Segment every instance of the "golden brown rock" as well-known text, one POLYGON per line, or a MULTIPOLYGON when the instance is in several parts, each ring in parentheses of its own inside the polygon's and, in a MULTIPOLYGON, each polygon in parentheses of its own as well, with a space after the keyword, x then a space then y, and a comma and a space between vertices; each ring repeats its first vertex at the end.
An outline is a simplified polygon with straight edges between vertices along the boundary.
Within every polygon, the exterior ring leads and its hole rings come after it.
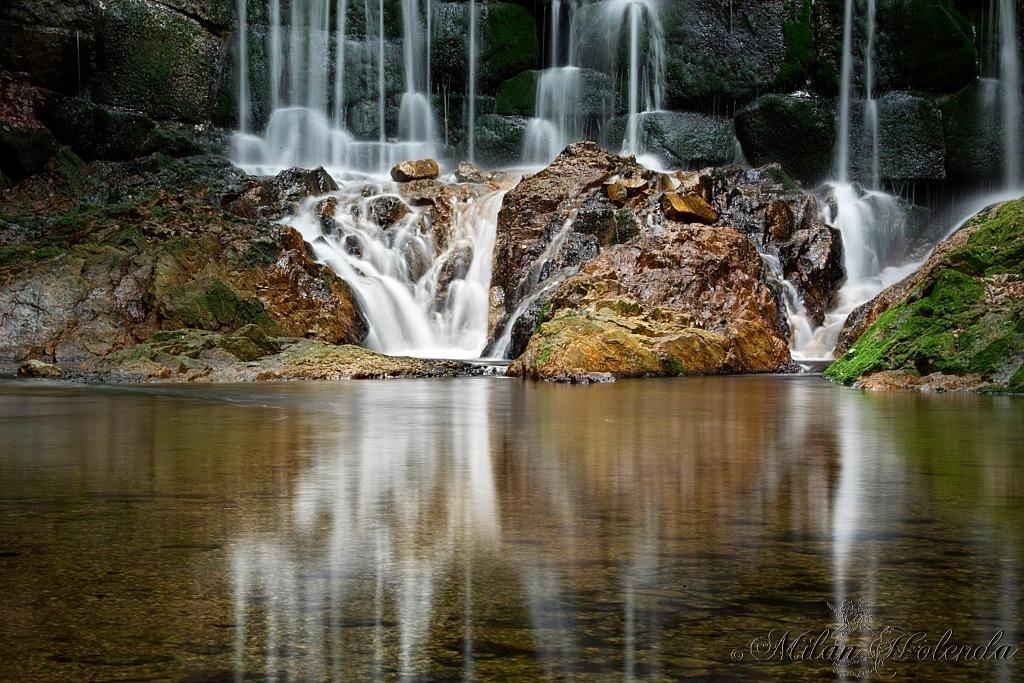
POLYGON ((433 159, 428 158, 426 159, 402 161, 395 165, 390 172, 391 177, 394 181, 403 183, 416 180, 435 179, 439 177, 440 173, 440 169, 438 163, 433 159))
POLYGON ((664 213, 669 219, 685 222, 696 222, 710 224, 718 220, 718 212, 702 197, 695 195, 681 195, 676 192, 668 192, 662 195, 661 204, 664 213))

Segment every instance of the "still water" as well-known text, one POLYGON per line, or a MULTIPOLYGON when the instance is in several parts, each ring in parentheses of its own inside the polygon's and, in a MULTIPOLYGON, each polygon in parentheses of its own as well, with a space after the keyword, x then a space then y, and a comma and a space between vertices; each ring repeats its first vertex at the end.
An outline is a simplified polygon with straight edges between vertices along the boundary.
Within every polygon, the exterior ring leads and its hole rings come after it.
MULTIPOLYGON (((1004 397, 862 393, 809 377, 740 377, 630 381, 581 388, 492 378, 226 386, 121 388, 14 382, 0 385, 0 680, 434 680, 815 679, 870 674, 870 664, 837 666, 819 657, 759 661, 750 644, 774 630, 815 633, 838 625, 830 607, 858 600, 864 628, 897 627, 936 640, 949 628, 956 644, 985 644, 1001 629, 1004 643, 1021 644, 1024 518, 1024 400, 1004 397)), ((916 655, 874 672, 900 680, 1020 680, 1024 656, 988 661, 937 661, 916 655)))

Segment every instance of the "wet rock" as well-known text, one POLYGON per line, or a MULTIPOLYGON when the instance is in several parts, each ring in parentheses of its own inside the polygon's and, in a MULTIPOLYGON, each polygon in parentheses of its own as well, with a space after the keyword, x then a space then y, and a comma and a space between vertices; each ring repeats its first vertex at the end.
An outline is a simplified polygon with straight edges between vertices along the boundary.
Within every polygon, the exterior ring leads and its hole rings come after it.
POLYGON ((839 231, 815 218, 813 212, 806 212, 807 219, 804 224, 784 238, 775 238, 784 277, 797 286, 802 296, 806 311, 816 324, 821 324, 836 292, 842 284, 845 276, 843 268, 843 247, 839 231))
POLYGON ((1024 200, 1017 200, 983 210, 951 238, 939 246, 919 271, 890 287, 852 313, 844 327, 836 352, 838 360, 825 371, 828 378, 847 383, 860 380, 876 385, 883 383, 891 385, 896 372, 905 388, 928 388, 936 375, 962 377, 963 387, 1015 392, 1024 392, 1024 336, 1020 322, 1024 315, 1024 200), (885 372, 884 379, 870 380, 875 374, 885 372))
POLYGON ((454 173, 455 177, 458 182, 469 183, 483 183, 488 181, 490 176, 478 167, 465 161, 460 161, 457 166, 454 173))
POLYGON ((38 109, 39 116, 59 140, 71 146, 74 151, 85 160, 105 159, 114 160, 125 160, 141 156, 146 150, 148 140, 156 127, 153 121, 143 115, 102 107, 82 98, 70 97, 55 94, 47 98, 38 109))
MULTIPOLYGON (((592 69, 573 68, 547 74, 550 80, 545 86, 555 90, 559 96, 566 95, 568 110, 583 118, 603 118, 614 106, 613 81, 603 72, 592 69)), ((536 112, 536 98, 544 72, 536 70, 522 72, 502 83, 497 92, 495 114, 533 117, 536 112)))
MULTIPOLYGON (((732 120, 724 117, 685 112, 664 112, 644 112, 637 117, 638 144, 643 153, 656 155, 666 165, 689 168, 731 163, 736 155, 732 120)), ((619 146, 625 138, 628 124, 628 117, 617 117, 609 122, 605 141, 613 148, 619 146)))
POLYGON ((779 162, 791 176, 804 182, 814 184, 824 179, 829 172, 836 140, 835 120, 831 105, 820 99, 806 94, 790 95, 764 95, 735 116, 736 132, 746 158, 752 165, 757 166, 779 162))
MULTIPOLYGON (((605 187, 607 182, 624 177, 653 180, 654 174, 631 160, 612 155, 593 143, 575 143, 570 145, 545 169, 524 179, 505 195, 499 215, 492 276, 492 301, 501 301, 502 311, 491 311, 490 339, 494 341, 508 317, 542 282, 559 273, 579 267, 584 256, 594 253, 598 235, 603 241, 613 237, 617 226, 640 223, 630 206, 618 207, 610 217, 606 211, 611 209, 605 187), (584 243, 569 238, 573 233, 591 236, 594 247, 580 248, 584 243), (576 222, 582 212, 585 220, 576 222)), ((516 354, 522 348, 512 348, 512 355, 516 354)))
POLYGON ((526 129, 530 118, 520 116, 483 115, 477 121, 475 146, 477 161, 488 168, 511 166, 521 163, 526 129))
MULTIPOLYGON (((1002 117, 997 104, 1001 97, 1001 83, 991 79, 979 79, 968 85, 941 104, 947 173, 952 178, 978 180, 993 180, 1001 178, 1003 172, 1005 149, 1002 117)), ((1024 118, 1018 124, 1024 131, 1024 118)))
POLYGON ((550 300, 549 321, 542 324, 519 359, 510 367, 510 374, 538 379, 568 380, 594 373, 608 373, 617 377, 763 371, 775 371, 790 362, 785 332, 779 325, 775 298, 768 285, 760 258, 749 241, 737 231, 723 227, 669 224, 662 233, 641 235, 628 242, 606 250, 561 285, 550 300))
MULTIPOLYGON (((933 100, 903 92, 890 92, 880 97, 877 102, 878 120, 879 174, 883 180, 941 180, 946 177, 945 162, 946 151, 943 137, 942 114, 933 100)), ((867 182, 871 181, 871 157, 870 140, 864 128, 863 104, 855 103, 851 108, 850 157, 850 174, 852 178, 867 182)))
POLYGON ((19 367, 17 371, 17 376, 29 378, 57 378, 61 376, 61 370, 57 366, 35 359, 26 362, 19 367))
POLYGON ((662 209, 666 216, 671 219, 683 222, 692 222, 710 224, 718 220, 718 214, 712 206, 700 196, 694 195, 683 195, 673 192, 669 192, 662 195, 661 201, 662 209))
POLYGON ((409 215, 411 211, 399 197, 391 195, 382 195, 370 200, 367 206, 369 217, 379 226, 383 229, 389 228, 409 215))
POLYGON ((308 197, 314 197, 339 190, 336 182, 322 166, 314 169, 291 168, 283 171, 271 178, 264 178, 249 180, 246 190, 224 198, 223 205, 228 212, 237 216, 247 218, 265 218, 276 219, 295 212, 302 200, 308 197))
POLYGON ((393 167, 390 172, 391 178, 397 182, 408 182, 416 180, 430 180, 438 178, 440 174, 440 169, 438 163, 432 159, 422 159, 400 162, 393 167))
POLYGON ((92 84, 95 100, 104 104, 134 109, 156 119, 200 123, 209 119, 212 111, 223 46, 220 38, 211 34, 196 20, 163 5, 143 0, 117 0, 106 5, 102 13, 97 45, 97 75, 92 84))

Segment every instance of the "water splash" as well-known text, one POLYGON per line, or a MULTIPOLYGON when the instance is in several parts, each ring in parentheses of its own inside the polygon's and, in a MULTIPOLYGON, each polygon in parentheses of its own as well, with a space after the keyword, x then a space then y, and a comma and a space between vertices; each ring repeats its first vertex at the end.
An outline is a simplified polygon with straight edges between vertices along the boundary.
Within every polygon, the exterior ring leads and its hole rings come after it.
POLYGON ((370 326, 366 346, 384 353, 422 357, 479 358, 487 339, 491 269, 498 213, 505 190, 488 191, 480 197, 464 200, 451 199, 451 233, 442 249, 424 208, 407 205, 393 183, 345 182, 339 191, 329 195, 337 201, 333 212, 321 197, 307 200, 298 215, 285 219, 313 245, 314 254, 352 287, 370 326))

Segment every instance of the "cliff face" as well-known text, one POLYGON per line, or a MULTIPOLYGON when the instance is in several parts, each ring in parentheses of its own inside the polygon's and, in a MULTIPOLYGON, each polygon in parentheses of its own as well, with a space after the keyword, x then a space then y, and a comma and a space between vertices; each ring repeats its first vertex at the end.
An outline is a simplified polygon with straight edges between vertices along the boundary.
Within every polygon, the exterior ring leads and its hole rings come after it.
MULTIPOLYGON (((265 0, 249 0, 243 23, 233 0, 9 0, 0 9, 0 148, 5 152, 0 168, 8 185, 42 169, 40 161, 56 144, 67 144, 86 160, 127 158, 156 151, 177 155, 223 150, 223 141, 205 129, 238 126, 239 64, 246 63, 250 126, 261 131, 271 112, 270 18, 265 0), (27 124, 17 109, 33 113, 41 106, 46 111, 27 124)), ((679 0, 663 4, 659 17, 665 42, 663 111, 647 113, 640 123, 640 143, 668 164, 695 167, 732 161, 734 130, 751 164, 781 163, 794 179, 813 184, 827 175, 836 138, 835 115, 842 33, 843 1, 782 0, 711 3, 700 0, 679 0)), ((899 181, 975 181, 999 177, 1002 167, 1001 132, 987 105, 986 83, 977 79, 995 69, 985 48, 993 39, 976 3, 945 0, 878 2, 874 68, 879 121, 880 171, 883 179, 899 181)), ((497 166, 519 161, 529 118, 536 112, 539 70, 549 63, 546 3, 485 2, 479 8, 476 146, 482 163, 497 166)), ((590 4, 578 8, 574 29, 581 71, 575 111, 588 122, 589 137, 613 149, 620 146, 625 125, 625 83, 607 74, 608 60, 628 63, 627 44, 609 40, 601 6, 590 4)), ((435 112, 444 114, 445 140, 455 157, 466 153, 466 89, 467 2, 433 2, 430 58, 435 112)), ((360 138, 377 122, 377 18, 364 16, 365 4, 349 1, 343 24, 332 14, 324 37, 330 47, 345 43, 345 125, 360 138)), ((387 136, 396 134, 404 81, 401 2, 385 0, 382 24, 387 136)), ((853 111, 852 149, 867 144, 859 111, 853 111)), ((282 3, 281 30, 290 34, 291 4, 282 3)), ((853 28, 856 45, 863 44, 865 27, 861 16, 853 28)), ((855 81, 865 72, 860 50, 855 50, 855 81)), ((854 180, 871 172, 856 163, 851 170, 854 180)), ((332 79, 334 65, 323 66, 332 79)))

